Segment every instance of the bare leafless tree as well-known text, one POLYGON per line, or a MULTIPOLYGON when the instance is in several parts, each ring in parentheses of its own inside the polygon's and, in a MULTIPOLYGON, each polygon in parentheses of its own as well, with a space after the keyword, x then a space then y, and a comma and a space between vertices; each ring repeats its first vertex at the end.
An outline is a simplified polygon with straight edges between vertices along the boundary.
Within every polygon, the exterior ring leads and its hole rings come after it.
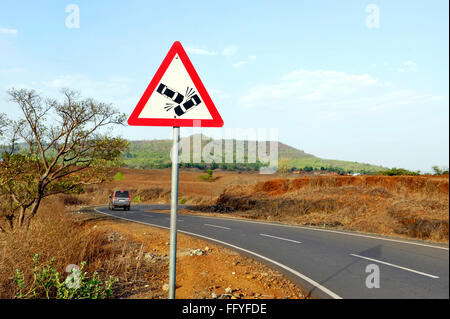
POLYGON ((15 121, 4 121, 8 127, 3 138, 7 140, 0 165, 0 195, 3 199, 0 209, 9 229, 29 225, 30 220, 36 215, 43 198, 60 193, 77 192, 81 191, 83 186, 104 181, 113 166, 117 165, 122 151, 129 145, 125 139, 111 137, 109 128, 115 125, 124 125, 126 117, 110 105, 83 98, 76 92, 66 89, 62 91, 64 98, 62 102, 52 99, 44 99, 33 90, 19 89, 12 89, 8 91, 13 102, 20 108, 23 117, 15 121))

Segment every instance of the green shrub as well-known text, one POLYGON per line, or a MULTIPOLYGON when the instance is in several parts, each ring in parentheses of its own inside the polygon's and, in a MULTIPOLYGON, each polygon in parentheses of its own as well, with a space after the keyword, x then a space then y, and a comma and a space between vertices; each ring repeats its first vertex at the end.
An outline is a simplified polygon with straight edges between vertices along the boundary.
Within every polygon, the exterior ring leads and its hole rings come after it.
POLYGON ((444 167, 440 168, 439 166, 435 165, 436 166, 432 166, 432 167, 434 174, 435 175, 439 175, 448 174, 449 172, 448 168, 446 167, 444 167))
POLYGON ((420 175, 420 173, 411 171, 401 168, 395 168, 394 166, 394 168, 382 171, 381 172, 382 175, 393 176, 399 176, 404 175, 415 176, 420 175))
POLYGON ((199 175, 198 178, 203 181, 207 181, 210 182, 214 181, 213 174, 213 170, 209 169, 205 170, 206 175, 199 175))
POLYGON ((134 203, 141 203, 142 199, 140 195, 136 195, 133 200, 134 203))
POLYGON ((115 174, 113 178, 114 178, 115 181, 120 181, 124 180, 124 176, 122 172, 119 172, 115 174))
POLYGON ((208 175, 199 175, 198 178, 202 181, 209 182, 213 182, 211 181, 215 180, 208 175))
POLYGON ((187 199, 183 198, 182 198, 179 200, 180 204, 185 204, 187 201, 187 199))
POLYGON ((88 273, 83 271, 87 262, 81 262, 81 267, 72 269, 70 274, 63 280, 59 273, 53 266, 53 257, 50 262, 43 266, 39 266, 39 255, 35 254, 33 258, 33 280, 28 288, 22 272, 16 268, 15 273, 14 280, 17 286, 16 298, 23 299, 35 299, 39 298, 54 299, 104 299, 112 296, 112 287, 118 280, 111 276, 106 282, 102 282, 97 272, 93 272, 92 276, 88 276, 88 273))
POLYGON ((209 181, 209 176, 205 175, 199 175, 198 178, 203 181, 209 181))

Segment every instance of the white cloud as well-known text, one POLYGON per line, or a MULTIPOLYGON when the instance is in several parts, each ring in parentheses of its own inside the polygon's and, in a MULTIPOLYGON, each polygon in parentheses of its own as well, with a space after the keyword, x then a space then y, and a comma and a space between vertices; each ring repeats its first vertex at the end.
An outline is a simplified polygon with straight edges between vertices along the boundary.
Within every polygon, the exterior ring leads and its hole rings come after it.
POLYGON ((6 34, 10 35, 15 36, 18 34, 18 30, 16 29, 10 29, 2 27, 0 27, 0 34, 6 34))
POLYGON ((331 70, 297 70, 285 75, 277 83, 263 84, 252 86, 248 93, 237 100, 239 104, 246 107, 257 107, 261 109, 265 108, 271 110, 290 109, 314 109, 316 114, 328 116, 332 114, 342 114, 351 115, 357 113, 361 114, 370 110, 375 111, 413 104, 430 103, 448 100, 448 96, 439 96, 417 92, 413 90, 399 90, 389 82, 379 80, 368 74, 352 74, 331 70))
MULTIPOLYGON (((0 99, 6 100, 5 93, 10 88, 16 88, 33 89, 43 97, 50 97, 61 101, 64 97, 61 93, 61 88, 68 88, 79 92, 82 97, 87 98, 92 98, 100 102, 109 103, 123 112, 128 112, 135 107, 146 87, 141 88, 142 91, 136 89, 136 84, 133 79, 121 76, 113 76, 95 79, 85 74, 70 74, 53 77, 45 81, 34 81, 14 82, 9 81, 0 92, 0 99)), ((14 107, 11 112, 12 116, 18 116, 17 110, 14 107)))
POLYGON ((404 67, 398 69, 399 72, 416 72, 418 71, 417 64, 414 62, 409 60, 404 62, 404 67))
POLYGON ((210 89, 208 91, 213 99, 227 99, 231 98, 231 95, 219 89, 210 89))
MULTIPOLYGON (((218 51, 211 51, 206 49, 189 46, 190 47, 186 47, 186 51, 191 54, 204 55, 218 55, 218 51)), ((222 52, 222 55, 227 56, 231 56, 235 54, 238 50, 238 46, 232 45, 224 48, 222 52)))
POLYGON ((213 51, 209 51, 205 49, 192 47, 186 47, 186 51, 191 54, 204 55, 217 55, 217 52, 213 51))
POLYGON ((94 80, 89 77, 82 75, 63 75, 65 76, 60 76, 50 81, 43 81, 44 86, 52 88, 76 87, 83 88, 91 88, 96 91, 99 88, 103 88, 107 87, 110 88, 119 86, 125 84, 130 83, 131 79, 125 77, 115 76, 110 77, 107 79, 102 81, 98 81, 94 80))
POLYGON ((247 62, 245 61, 239 61, 231 65, 234 67, 237 68, 243 65, 247 64, 247 62))
POLYGON ((59 90, 63 88, 69 88, 80 92, 83 97, 91 97, 107 103, 113 103, 117 105, 131 105, 137 101, 132 100, 135 93, 135 89, 133 86, 133 80, 127 77, 115 76, 100 80, 96 80, 84 75, 62 75, 51 80, 42 82, 43 87, 42 88, 46 95, 57 97, 59 96, 59 90))
POLYGON ((244 60, 241 60, 237 62, 232 64, 233 67, 238 68, 248 63, 252 63, 256 60, 256 56, 252 55, 248 57, 248 61, 244 60))
POLYGON ((223 51, 223 55, 227 56, 231 56, 235 54, 238 50, 238 47, 233 45, 231 46, 225 47, 223 51))
POLYGON ((0 69, 0 73, 18 73, 26 71, 23 69, 25 68, 17 67, 16 68, 2 69, 0 69))

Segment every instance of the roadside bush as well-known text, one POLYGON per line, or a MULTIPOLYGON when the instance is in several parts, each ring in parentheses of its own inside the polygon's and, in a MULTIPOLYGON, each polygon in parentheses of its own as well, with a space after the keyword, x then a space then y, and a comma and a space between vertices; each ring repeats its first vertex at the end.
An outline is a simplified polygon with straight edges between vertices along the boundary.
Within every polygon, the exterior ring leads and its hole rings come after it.
POLYGON ((140 197, 142 201, 163 200, 169 200, 171 195, 171 191, 170 188, 155 187, 151 187, 149 188, 145 188, 133 190, 129 190, 133 193, 134 193, 138 194, 135 196, 140 196, 140 197))
POLYGON ((206 175, 199 175, 198 178, 203 181, 207 181, 209 182, 214 181, 213 174, 213 170, 209 169, 205 170, 206 175))
POLYGON ((33 258, 33 278, 31 284, 27 285, 24 274, 16 268, 14 280, 17 286, 16 298, 21 299, 35 299, 39 298, 54 299, 104 299, 112 296, 112 286, 117 282, 116 278, 110 276, 106 282, 101 281, 97 272, 94 272, 91 277, 84 270, 86 262, 82 262, 80 267, 73 267, 70 274, 63 280, 61 276, 53 266, 54 257, 46 264, 42 266, 39 263, 40 256, 36 253, 33 258))
POLYGON ((393 176, 407 175, 411 176, 415 176, 420 175, 419 172, 415 172, 411 171, 401 168, 395 168, 394 166, 394 168, 386 170, 380 172, 382 175, 393 176))
POLYGON ((123 181, 125 179, 123 173, 121 172, 119 172, 115 174, 113 178, 116 181, 123 181))
POLYGON ((449 172, 448 167, 444 167, 440 168, 439 166, 435 165, 436 166, 432 166, 432 169, 434 173, 434 175, 438 175, 437 176, 449 174, 449 172))
POLYGON ((64 205, 68 206, 72 206, 83 205, 84 203, 82 199, 81 200, 79 196, 77 196, 70 194, 68 195, 64 195, 63 197, 63 201, 64 205))

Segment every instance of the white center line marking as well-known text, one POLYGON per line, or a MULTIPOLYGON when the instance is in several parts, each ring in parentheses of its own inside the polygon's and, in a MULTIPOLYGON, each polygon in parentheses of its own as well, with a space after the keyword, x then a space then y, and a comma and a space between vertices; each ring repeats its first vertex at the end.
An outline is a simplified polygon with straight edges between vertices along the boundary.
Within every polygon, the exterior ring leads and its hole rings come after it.
POLYGON ((275 238, 281 240, 283 240, 297 243, 301 243, 302 242, 290 239, 280 237, 264 234, 259 234, 259 235, 268 237, 275 238))
POLYGON ((421 275, 430 277, 436 279, 440 277, 436 276, 422 272, 418 271, 408 268, 400 266, 386 262, 363 256, 358 255, 354 254, 349 254, 352 256, 365 259, 390 266, 408 271, 419 274, 421 275))
MULTIPOLYGON (((362 234, 348 231, 348 232, 343 231, 339 231, 327 229, 322 229, 314 227, 310 227, 297 225, 290 225, 279 223, 264 222, 242 219, 244 218, 219 217, 208 217, 196 215, 190 215, 190 217, 201 218, 206 218, 220 220, 242 222, 260 224, 265 225, 269 225, 285 227, 308 230, 309 231, 316 231, 334 233, 342 235, 361 237, 366 238, 387 241, 405 244, 414 245, 445 250, 449 250, 449 248, 442 246, 438 246, 417 242, 411 241, 401 240, 390 238, 384 238, 379 236, 367 234, 367 235, 362 234)), ((163 213, 153 212, 152 213, 162 214, 163 213)))
MULTIPOLYGON (((320 284, 312 279, 289 267, 276 261, 252 251, 243 248, 238 246, 233 245, 229 243, 195 233, 190 232, 186 231, 180 230, 180 232, 185 234, 203 238, 209 240, 213 241, 250 254, 267 261, 284 269, 299 277, 314 286, 321 290, 325 293, 331 297, 335 299, 344 299, 338 295, 320 284)), ((94 208, 97 212, 117 218, 133 222, 142 224, 161 228, 169 230, 169 227, 159 225, 131 219, 125 218, 107 213, 94 208)))
POLYGON ((225 229, 230 230, 230 228, 216 225, 209 224, 205 224, 203 225, 214 227, 225 229))

